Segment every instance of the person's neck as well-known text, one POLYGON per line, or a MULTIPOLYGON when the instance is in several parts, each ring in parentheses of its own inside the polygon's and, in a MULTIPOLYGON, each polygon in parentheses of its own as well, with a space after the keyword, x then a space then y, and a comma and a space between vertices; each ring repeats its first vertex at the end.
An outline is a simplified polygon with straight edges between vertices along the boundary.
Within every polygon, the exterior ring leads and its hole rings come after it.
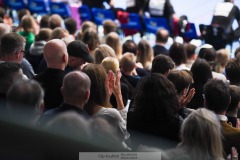
POLYGON ((221 111, 223 112, 215 112, 219 115, 221 115, 225 116, 226 115, 226 111, 221 111))
POLYGON ((161 42, 157 42, 155 43, 156 45, 165 46, 165 43, 161 42))
POLYGON ((51 68, 56 69, 65 70, 65 67, 67 66, 63 65, 57 65, 53 64, 49 64, 48 63, 47 68, 51 68))
POLYGON ((66 100, 64 100, 64 103, 74 106, 83 110, 83 107, 85 105, 76 101, 66 100))

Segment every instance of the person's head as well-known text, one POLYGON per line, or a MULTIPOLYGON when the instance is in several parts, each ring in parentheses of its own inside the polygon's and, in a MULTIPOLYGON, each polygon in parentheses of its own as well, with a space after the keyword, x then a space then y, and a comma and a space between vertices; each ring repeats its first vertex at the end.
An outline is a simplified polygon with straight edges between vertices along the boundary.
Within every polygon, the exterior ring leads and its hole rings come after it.
POLYGON ((76 33, 77 29, 77 23, 75 19, 68 17, 70 18, 65 19, 64 22, 66 28, 70 34, 74 35, 76 33))
POLYGON ((97 31, 97 27, 96 24, 90 21, 84 21, 81 25, 81 32, 83 33, 90 28, 90 29, 94 29, 92 30, 97 31))
POLYGON ((42 88, 39 83, 33 80, 23 80, 19 81, 16 81, 9 89, 7 93, 7 103, 8 109, 10 113, 11 119, 16 122, 21 121, 25 123, 32 124, 36 123, 44 108, 44 92, 42 88))
POLYGON ((90 93, 91 93, 88 101, 84 109, 88 112, 89 109, 95 105, 103 106, 105 107, 109 105, 109 98, 107 86, 108 81, 107 80, 107 74, 104 68, 99 64, 87 64, 87 65, 83 67, 82 71, 88 75, 91 81, 91 86, 90 93))
POLYGON ((136 58, 133 53, 127 52, 129 53, 125 53, 122 57, 120 61, 120 66, 122 71, 125 72, 132 72, 136 66, 136 58))
POLYGON ((100 64, 105 57, 116 57, 115 52, 111 47, 106 44, 102 44, 98 46, 94 51, 94 56, 95 62, 96 64, 100 64))
POLYGON ((2 62, 4 63, 0 63, 0 85, 0 93, 7 93, 8 90, 11 85, 18 80, 22 80, 23 78, 23 72, 20 64, 12 62, 2 62))
POLYGON ((169 34, 168 30, 167 30, 163 28, 162 28, 158 30, 157 29, 156 37, 156 41, 157 43, 161 43, 166 44, 168 40, 169 36, 169 34))
POLYGON ((42 30, 41 28, 39 32, 37 36, 36 34, 35 41, 46 41, 50 40, 50 37, 52 33, 52 30, 49 28, 42 28, 42 30))
POLYGON ((214 63, 216 58, 216 51, 213 46, 208 44, 205 44, 201 46, 196 49, 197 51, 198 49, 198 58, 201 58, 206 60, 210 65, 211 67, 214 63))
POLYGON ((193 80, 191 76, 187 71, 181 70, 171 70, 173 71, 169 71, 171 72, 169 73, 167 78, 175 85, 178 95, 182 95, 186 92, 187 92, 190 85, 192 84, 193 80))
POLYGON ((239 55, 240 51, 240 47, 236 48, 236 49, 234 53, 235 57, 233 58, 240 58, 240 53, 239 55))
POLYGON ((93 52, 100 44, 100 40, 98 35, 97 32, 92 29, 89 29, 83 32, 82 41, 86 44, 87 44, 90 50, 90 52, 93 52))
POLYGON ((48 41, 44 47, 44 51, 43 54, 47 64, 48 69, 49 68, 53 68, 60 69, 64 70, 68 62, 68 56, 66 44, 61 40, 59 39, 55 39, 48 41))
POLYGON ((18 20, 21 22, 22 17, 26 15, 31 15, 30 11, 27 9, 22 9, 17 11, 18 16, 18 20))
POLYGON ((213 111, 218 114, 225 114, 224 112, 226 111, 231 101, 230 90, 229 85, 228 83, 221 80, 215 79, 211 79, 205 84, 203 93, 204 95, 204 99, 205 107, 213 111))
POLYGON ((179 145, 178 147, 183 148, 185 149, 187 154, 189 154, 192 159, 202 160, 203 159, 221 159, 223 156, 223 150, 221 137, 221 127, 216 115, 212 112, 207 109, 203 108, 199 108, 201 109, 194 110, 184 121, 181 127, 181 137, 182 141, 179 145))
POLYGON ((69 73, 64 77, 63 82, 63 84, 61 90, 63 97, 65 103, 73 104, 78 107, 82 109, 87 102, 89 98, 90 94, 90 90, 91 82, 88 76, 84 73, 80 71, 74 71, 69 73))
POLYGON ((22 63, 21 62, 23 58, 24 54, 25 43, 26 41, 24 37, 16 33, 12 32, 10 33, 8 33, 2 36, 1 41, 0 47, 1 53, 1 60, 6 61, 13 61, 18 63, 22 63))
POLYGON ((143 67, 148 70, 150 70, 152 66, 152 61, 154 57, 153 50, 150 44, 145 40, 141 40, 138 44, 137 49, 137 53, 136 57, 137 57, 136 61, 142 63, 143 67))
POLYGON ((0 23, 0 41, 2 37, 2 36, 7 33, 10 33, 12 30, 10 25, 2 23, 0 23))
POLYGON ((206 60, 198 58, 193 64, 191 68, 192 76, 195 84, 199 84, 204 85, 208 80, 213 78, 212 75, 211 67, 210 66, 206 60))
POLYGON ((102 67, 103 66, 107 73, 111 70, 114 74, 115 73, 118 71, 119 67, 119 62, 117 58, 113 57, 107 57, 103 59, 101 63, 102 67))
POLYGON ((174 68, 175 64, 172 59, 168 56, 160 54, 161 55, 158 55, 153 59, 151 73, 159 73, 165 75, 166 77, 173 68, 174 68))
POLYGON ((195 45, 188 43, 187 43, 184 45, 185 51, 186 49, 187 59, 190 59, 195 60, 197 57, 197 53, 196 55, 195 51, 197 47, 195 45))
POLYGON ((49 27, 52 29, 54 29, 58 27, 62 27, 62 24, 63 20, 60 15, 56 14, 54 14, 50 16, 49 21, 49 27))
POLYGON ((178 110, 179 104, 175 87, 167 78, 162 75, 158 73, 151 73, 151 74, 147 76, 142 78, 139 82, 136 89, 136 94, 134 98, 135 107, 135 111, 139 113, 143 113, 147 115, 145 116, 153 117, 157 119, 168 118, 176 114, 177 114, 178 110))
POLYGON ((93 57, 91 56, 87 47, 85 43, 79 40, 75 40, 75 41, 70 42, 67 47, 67 49, 69 56, 68 65, 74 68, 79 69, 80 69, 81 66, 86 63, 86 62, 91 63, 94 61, 93 57))
POLYGON ((239 107, 240 101, 240 87, 235 85, 230 85, 230 89, 231 101, 227 110, 227 112, 236 112, 239 107))
POLYGON ((50 39, 62 39, 68 36, 69 34, 69 32, 61 27, 55 27, 57 28, 53 29, 51 34, 50 39))
POLYGON ((109 20, 105 20, 103 23, 104 35, 106 35, 110 33, 111 32, 116 32, 117 28, 117 25, 113 22, 115 21, 109 20))
POLYGON ((45 15, 41 17, 40 24, 39 23, 40 27, 41 28, 49 28, 49 20, 50 16, 49 15, 45 15))
POLYGON ((72 111, 68 111, 70 112, 64 112, 60 114, 59 114, 50 120, 46 125, 46 129, 52 132, 56 135, 58 135, 69 138, 75 140, 80 140, 82 143, 89 144, 91 136, 90 123, 91 122, 87 120, 83 117, 77 113, 72 111))
POLYGON ((175 42, 171 45, 171 46, 169 50, 169 55, 175 63, 176 65, 177 66, 183 63, 186 63, 186 52, 184 47, 183 44, 182 44, 175 42))
POLYGON ((229 58, 229 54, 227 50, 225 49, 221 49, 217 51, 216 54, 216 60, 214 70, 219 73, 223 73, 224 69, 227 64, 229 58))
POLYGON ((116 32, 113 32, 109 33, 106 37, 106 44, 113 48, 113 51, 114 49, 116 55, 118 59, 120 59, 122 54, 122 50, 121 41, 119 36, 116 32))
POLYGON ((226 77, 230 82, 230 84, 237 85, 239 85, 240 83, 240 60, 238 59, 233 59, 229 60, 225 68, 226 76, 226 77))
POLYGON ((136 43, 132 40, 127 40, 123 43, 122 48, 122 54, 126 53, 127 52, 133 53, 135 56, 137 53, 137 47, 136 43))
POLYGON ((20 25, 23 29, 25 32, 34 32, 34 25, 35 21, 34 18, 30 15, 26 15, 22 17, 20 25))

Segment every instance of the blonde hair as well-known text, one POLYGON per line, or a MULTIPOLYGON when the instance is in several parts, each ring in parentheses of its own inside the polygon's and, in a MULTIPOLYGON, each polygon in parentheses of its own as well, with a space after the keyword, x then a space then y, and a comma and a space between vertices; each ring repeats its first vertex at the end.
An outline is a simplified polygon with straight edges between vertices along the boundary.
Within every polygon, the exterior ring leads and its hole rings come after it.
POLYGON ((223 159, 223 150, 221 138, 221 129, 219 121, 216 116, 213 112, 205 108, 200 108, 198 109, 193 111, 184 121, 182 125, 181 131, 181 135, 182 141, 179 145, 178 147, 183 149, 190 155, 191 159, 197 160, 222 159, 223 159))
POLYGON ((119 68, 119 62, 117 58, 113 57, 108 57, 104 58, 101 64, 103 66, 107 73, 111 70, 113 73, 116 73, 119 68))
POLYGON ((109 46, 106 44, 102 44, 100 45, 95 49, 94 54, 95 63, 98 64, 100 64, 105 57, 116 57, 114 50, 109 46))
POLYGON ((58 27, 54 29, 51 34, 50 39, 61 39, 68 36, 69 34, 69 32, 67 30, 60 27, 58 27))
POLYGON ((113 32, 109 33, 106 37, 106 44, 113 48, 113 51, 114 49, 116 55, 119 60, 121 59, 122 53, 122 49, 121 42, 119 36, 116 32, 113 32))
POLYGON ((22 17, 20 25, 23 29, 25 32, 34 32, 34 25, 35 21, 34 18, 30 15, 26 15, 22 17))
POLYGON ((149 43, 145 40, 141 40, 138 44, 137 49, 136 61, 142 63, 143 67, 147 70, 151 70, 152 62, 154 57, 153 50, 149 43))
POLYGON ((216 66, 215 64, 214 70, 219 73, 223 73, 224 70, 226 65, 227 65, 228 60, 229 58, 229 54, 227 50, 225 49, 221 49, 216 52, 217 53, 216 58, 216 66))

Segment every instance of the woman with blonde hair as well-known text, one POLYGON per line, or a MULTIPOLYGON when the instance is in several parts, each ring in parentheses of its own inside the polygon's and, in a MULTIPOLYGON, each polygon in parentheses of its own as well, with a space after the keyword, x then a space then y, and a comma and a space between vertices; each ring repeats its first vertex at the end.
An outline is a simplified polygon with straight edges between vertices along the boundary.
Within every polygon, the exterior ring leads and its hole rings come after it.
POLYGON ((113 32, 109 33, 106 37, 106 44, 113 48, 113 51, 114 49, 116 55, 119 60, 121 59, 122 55, 122 48, 121 41, 119 36, 116 32, 113 32))
POLYGON ((25 52, 26 51, 30 48, 30 47, 33 42, 35 42, 35 31, 36 33, 34 26, 36 22, 35 22, 34 18, 30 15, 27 15, 23 16, 21 20, 20 27, 24 28, 23 29, 23 31, 19 31, 18 34, 19 34, 26 38, 25 52))
POLYGON ((137 48, 136 61, 136 62, 140 62, 143 66, 143 68, 149 71, 151 70, 152 62, 154 57, 153 50, 149 43, 145 40, 141 40, 138 44, 137 48))
POLYGON ((106 57, 116 57, 115 52, 111 47, 106 44, 102 44, 100 45, 94 50, 94 54, 95 64, 101 64, 102 60, 106 57))

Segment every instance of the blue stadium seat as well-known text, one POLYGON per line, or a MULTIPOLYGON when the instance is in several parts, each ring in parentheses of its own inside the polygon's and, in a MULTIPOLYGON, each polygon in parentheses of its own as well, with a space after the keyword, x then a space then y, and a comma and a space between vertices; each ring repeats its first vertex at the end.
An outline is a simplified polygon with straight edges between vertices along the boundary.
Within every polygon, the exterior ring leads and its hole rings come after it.
POLYGON ((24 0, 7 0, 6 3, 7 4, 9 8, 16 10, 18 10, 26 8, 26 3, 25 5, 24 0))
POLYGON ((141 30, 142 30, 142 27, 140 18, 139 14, 133 13, 129 13, 128 16, 128 23, 123 23, 119 22, 121 23, 121 28, 123 31, 123 32, 125 35, 126 36, 135 34, 141 30))
POLYGON ((80 5, 78 12, 79 10, 79 14, 80 16, 81 22, 86 21, 91 21, 92 19, 91 11, 90 10, 88 6, 86 5, 82 5, 81 7, 80 5))
POLYGON ((190 29, 184 33, 183 38, 186 39, 190 40, 194 39, 198 39, 199 38, 197 34, 195 24, 194 23, 190 23, 190 29))
POLYGON ((50 8, 51 14, 58 14, 63 17, 69 17, 71 14, 70 10, 70 6, 67 4, 63 2, 50 2, 50 8))
POLYGON ((41 15, 45 14, 49 14, 50 13, 49 8, 49 4, 47 3, 43 0, 28 0, 28 6, 31 13, 34 14, 34 13, 37 14, 41 15))
POLYGON ((146 32, 149 33, 151 33, 156 34, 157 30, 161 28, 164 28, 168 30, 170 34, 170 29, 166 18, 151 18, 145 17, 144 19, 146 32))
POLYGON ((103 21, 108 19, 115 20, 115 18, 114 14, 112 10, 108 10, 99 8, 92 8, 92 13, 94 16, 94 22, 98 25, 102 25, 103 21))

